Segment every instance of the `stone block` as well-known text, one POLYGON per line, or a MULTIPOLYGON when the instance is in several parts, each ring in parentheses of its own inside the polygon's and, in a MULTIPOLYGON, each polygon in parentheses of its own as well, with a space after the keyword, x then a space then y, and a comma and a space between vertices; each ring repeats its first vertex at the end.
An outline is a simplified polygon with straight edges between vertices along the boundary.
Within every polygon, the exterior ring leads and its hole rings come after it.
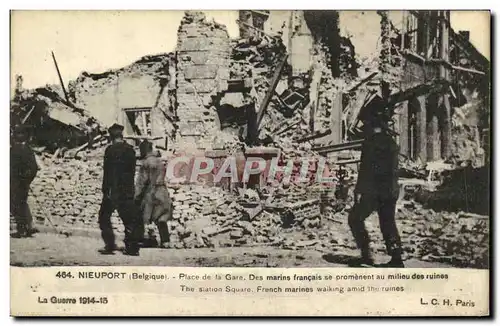
POLYGON ((229 80, 230 78, 230 71, 229 66, 220 66, 218 72, 218 76, 217 74, 218 79, 229 80))

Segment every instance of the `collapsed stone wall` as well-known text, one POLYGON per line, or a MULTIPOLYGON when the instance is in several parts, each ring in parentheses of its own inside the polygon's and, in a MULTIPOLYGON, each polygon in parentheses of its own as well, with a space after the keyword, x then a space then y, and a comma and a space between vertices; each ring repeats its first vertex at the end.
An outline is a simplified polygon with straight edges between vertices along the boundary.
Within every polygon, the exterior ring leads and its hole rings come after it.
MULTIPOLYGON (((282 190, 275 194, 276 202, 272 210, 264 211, 256 191, 248 190, 243 197, 230 192, 220 187, 211 187, 199 184, 169 185, 169 191, 174 204, 173 218, 169 223, 172 247, 179 248, 210 247, 227 247, 227 246, 276 243, 283 223, 282 215, 289 219, 294 214, 300 219, 299 224, 314 228, 319 225, 319 209, 316 202, 301 203, 300 198, 307 198, 308 190, 304 187, 295 191, 282 190), (295 204, 292 208, 287 206, 293 200, 295 204), (250 202, 250 208, 245 207, 250 202)), ((93 151, 80 153, 78 159, 66 158, 58 158, 54 160, 48 156, 39 157, 41 169, 33 182, 29 201, 34 217, 40 223, 53 224, 61 230, 77 228, 77 229, 98 230, 98 214, 102 197, 101 191, 104 147, 93 151)), ((115 211, 112 216, 113 227, 118 234, 123 234, 123 224, 115 211)))
POLYGON ((230 56, 231 50, 230 42, 226 27, 213 22, 209 22, 202 12, 187 11, 178 30, 177 57, 177 115, 179 122, 179 133, 180 139, 184 144, 190 143, 202 148, 210 148, 212 141, 211 133, 220 129, 216 110, 212 105, 212 97, 226 90, 229 77, 230 56))
MULTIPOLYGON (((60 148, 71 148, 79 146, 87 142, 88 138, 85 134, 89 127, 87 123, 92 116, 89 112, 66 101, 62 87, 55 85, 48 85, 34 89, 22 89, 22 85, 18 85, 10 104, 10 122, 11 136, 14 129, 21 125, 27 126, 30 137, 28 143, 32 146, 44 149, 46 151, 53 152, 60 148)), ((101 127, 98 122, 91 127, 94 134, 98 134, 101 127)))

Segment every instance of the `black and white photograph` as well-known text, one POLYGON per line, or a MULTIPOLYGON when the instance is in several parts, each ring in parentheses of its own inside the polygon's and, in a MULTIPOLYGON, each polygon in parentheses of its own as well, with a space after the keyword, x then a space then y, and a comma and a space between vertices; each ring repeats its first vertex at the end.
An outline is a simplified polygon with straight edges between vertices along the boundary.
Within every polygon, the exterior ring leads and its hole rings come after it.
POLYGON ((15 267, 104 266, 309 268, 313 267, 490 269, 490 175, 491 93, 490 12, 446 10, 362 11, 323 10, 133 11, 38 11, 12 10, 11 15, 10 170, 10 264, 15 267))

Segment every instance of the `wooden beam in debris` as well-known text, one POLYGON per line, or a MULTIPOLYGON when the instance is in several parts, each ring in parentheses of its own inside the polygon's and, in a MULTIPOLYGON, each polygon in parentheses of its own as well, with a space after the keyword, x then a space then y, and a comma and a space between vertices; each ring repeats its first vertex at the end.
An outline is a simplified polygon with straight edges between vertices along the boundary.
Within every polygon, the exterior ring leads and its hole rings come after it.
POLYGON ((334 92, 332 100, 329 125, 330 132, 332 136, 330 137, 333 141, 337 143, 341 143, 343 139, 343 116, 344 118, 343 111, 343 99, 344 93, 340 92, 334 92))
POLYGON ((259 111, 257 115, 257 123, 256 127, 258 131, 263 118, 263 116, 272 97, 277 86, 282 72, 284 68, 286 62, 288 58, 288 54, 285 54, 282 60, 278 65, 271 81, 270 86, 265 95, 259 107, 259 111))
POLYGON ((67 102, 70 103, 68 94, 64 85, 64 84, 59 68, 55 57, 54 52, 50 52, 52 53, 52 57, 56 68, 59 79, 64 95, 67 102))
POLYGON ((372 72, 371 74, 364 78, 355 85, 350 88, 346 91, 346 93, 350 93, 350 92, 354 91, 362 85, 372 79, 379 74, 377 73, 379 72, 372 72))
MULTIPOLYGON (((76 148, 70 149, 65 153, 65 156, 70 157, 76 157, 78 153, 85 149, 89 146, 89 142, 86 142, 86 143, 76 148)), ((98 135, 93 138, 93 143, 100 142, 104 139, 105 139, 103 135, 98 135)), ((52 158, 52 162, 58 155, 59 151, 59 149, 58 149, 52 158)))
POLYGON ((427 62, 426 61, 426 59, 420 55, 407 49, 406 49, 402 51, 402 54, 408 57, 410 57, 419 61, 423 63, 427 62))
POLYGON ((24 124, 31 115, 35 108, 35 105, 33 105, 29 112, 27 114, 23 119, 21 122, 21 124, 24 124))
POLYGON ((352 159, 348 160, 344 160, 338 161, 331 163, 334 165, 342 165, 355 164, 360 162, 362 160, 358 159, 352 159))
POLYGON ((439 92, 443 90, 443 88, 449 86, 449 83, 445 81, 441 81, 437 81, 426 84, 419 85, 410 89, 405 90, 392 95, 390 97, 387 106, 391 106, 396 104, 410 99, 426 93, 433 92, 439 92))
POLYGON ((473 69, 463 67, 459 66, 452 65, 452 69, 460 71, 462 71, 477 74, 482 75, 486 75, 486 73, 484 72, 473 69))
POLYGON ((319 131, 305 137, 295 140, 296 143, 301 143, 319 138, 329 135, 333 132, 331 131, 333 130, 329 129, 324 131, 319 131))
POLYGON ((295 119, 297 120, 287 125, 283 128, 279 129, 276 129, 276 131, 271 132, 275 135, 280 135, 288 131, 300 123, 302 119, 298 118, 300 119, 295 119))
POLYGON ((54 153, 51 158, 50 161, 51 164, 59 155, 61 151, 61 148, 58 148, 54 153))
POLYGON ((450 93, 454 99, 457 99, 457 97, 454 91, 452 86, 450 85, 449 87, 450 93))
POLYGON ((143 135, 145 136, 139 135, 129 135, 122 137, 125 139, 130 139, 147 140, 157 140, 165 138, 166 137, 160 136, 149 136, 143 135))

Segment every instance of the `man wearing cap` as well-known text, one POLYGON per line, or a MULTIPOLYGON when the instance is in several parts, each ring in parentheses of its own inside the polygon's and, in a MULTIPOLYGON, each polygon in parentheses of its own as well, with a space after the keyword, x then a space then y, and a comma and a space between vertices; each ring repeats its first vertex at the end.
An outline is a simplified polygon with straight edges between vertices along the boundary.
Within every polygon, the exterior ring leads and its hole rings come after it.
POLYGON ((111 215, 116 208, 125 228, 125 247, 124 254, 136 256, 139 255, 139 242, 143 233, 138 210, 134 202, 134 181, 136 165, 136 158, 134 148, 126 143, 123 138, 123 126, 114 123, 108 130, 111 143, 105 150, 104 163, 104 171, 102 187, 103 197, 101 207, 99 213, 99 224, 105 245, 99 252, 103 254, 113 254, 117 247, 111 221, 111 215))
POLYGON ((361 258, 360 265, 374 265, 369 245, 370 239, 364 221, 373 211, 377 211, 379 218, 381 231, 385 242, 387 252, 392 258, 388 263, 381 265, 387 267, 403 267, 401 242, 395 219, 396 202, 399 194, 398 183, 398 146, 391 135, 384 116, 370 113, 363 118, 365 140, 362 146, 361 159, 357 183, 354 194, 355 202, 348 218, 349 225, 357 245, 361 252, 361 258))
MULTIPOLYGON (((172 213, 172 202, 165 183, 166 169, 165 163, 161 159, 153 150, 153 144, 145 139, 139 146, 141 157, 143 161, 139 171, 136 184, 135 199, 141 209, 144 225, 147 226, 153 223, 157 225, 160 237, 160 243, 161 247, 165 247, 169 242, 169 235, 167 221, 171 219, 172 213)), ((150 240, 150 235, 146 235, 145 241, 150 240)))
POLYGON ((39 168, 38 167, 34 153, 27 144, 28 138, 28 132, 25 126, 20 126, 14 130, 14 141, 10 149, 10 212, 15 218, 17 229, 16 237, 31 237, 36 230, 33 226, 33 221, 30 209, 27 200, 31 183, 35 177, 39 168))

